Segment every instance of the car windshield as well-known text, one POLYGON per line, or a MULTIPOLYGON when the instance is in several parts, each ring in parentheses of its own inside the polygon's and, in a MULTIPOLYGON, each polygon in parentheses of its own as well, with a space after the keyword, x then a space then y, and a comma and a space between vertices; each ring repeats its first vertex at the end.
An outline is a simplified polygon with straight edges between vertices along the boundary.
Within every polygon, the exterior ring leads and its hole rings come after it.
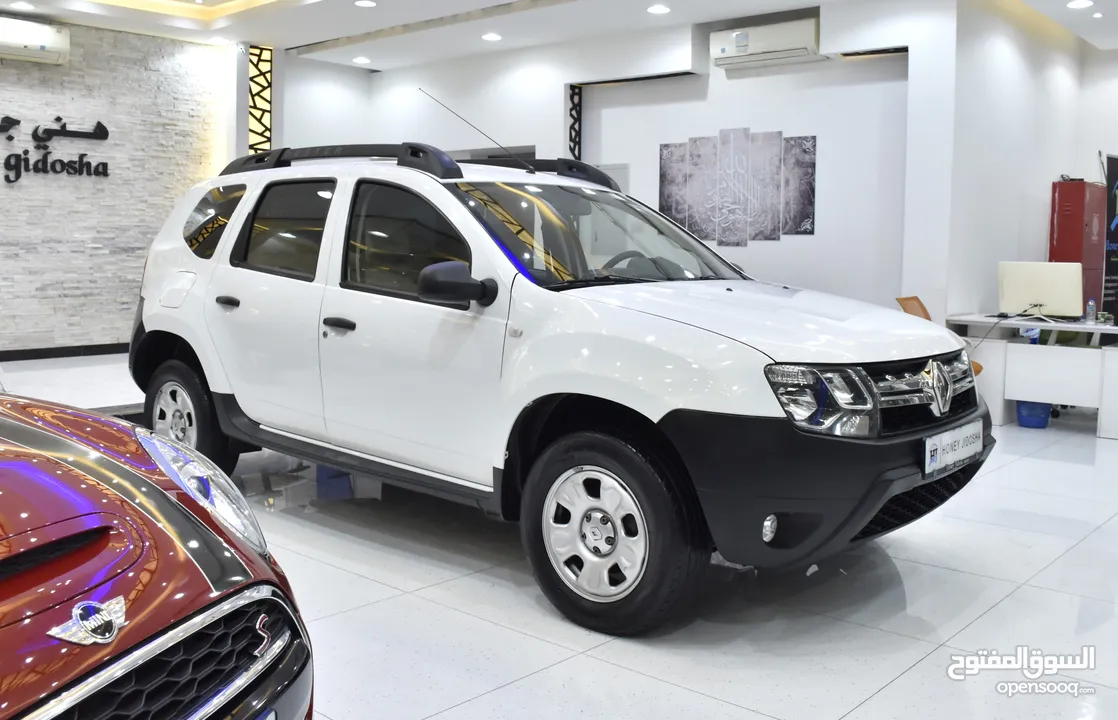
POLYGON ((456 185, 460 198, 500 242, 514 261, 541 286, 559 290, 590 285, 647 282, 743 279, 744 275, 698 240, 653 210, 618 192, 574 186, 521 184, 497 182, 473 183, 459 181, 456 185))

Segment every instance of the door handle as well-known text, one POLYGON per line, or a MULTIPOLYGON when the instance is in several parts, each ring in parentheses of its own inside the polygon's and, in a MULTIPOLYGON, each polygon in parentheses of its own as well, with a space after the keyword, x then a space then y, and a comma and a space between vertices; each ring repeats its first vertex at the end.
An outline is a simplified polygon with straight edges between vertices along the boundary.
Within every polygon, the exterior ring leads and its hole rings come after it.
POLYGON ((238 308, 241 304, 238 298, 230 296, 218 296, 215 300, 217 304, 231 308, 238 308))
POLYGON ((328 317, 322 320, 324 326, 347 331, 352 331, 356 329, 356 323, 348 319, 335 317, 328 317))

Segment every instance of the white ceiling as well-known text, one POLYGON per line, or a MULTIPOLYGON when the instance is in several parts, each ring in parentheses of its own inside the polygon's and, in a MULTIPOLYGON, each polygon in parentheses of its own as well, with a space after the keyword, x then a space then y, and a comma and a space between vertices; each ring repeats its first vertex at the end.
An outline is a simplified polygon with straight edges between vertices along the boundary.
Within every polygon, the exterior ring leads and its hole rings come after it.
POLYGON ((1072 9, 1067 7, 1068 0, 1024 0, 1024 2, 1067 28, 1100 49, 1109 50, 1118 48, 1118 3, 1113 0, 1095 0, 1094 6, 1083 9, 1072 9), (1103 17, 1095 18, 1095 13, 1101 13, 1103 17))
POLYGON ((370 69, 386 70, 460 57, 576 40, 582 38, 644 31, 656 28, 701 23, 815 6, 835 0, 662 0, 672 11, 662 15, 649 14, 646 10, 655 0, 551 0, 554 4, 520 12, 438 25, 401 33, 382 33, 373 38, 355 35, 320 45, 300 48, 297 52, 304 57, 350 65, 354 57, 368 57, 370 69), (488 33, 498 33, 503 39, 492 43, 481 38, 488 33))
POLYGON ((27 0, 36 6, 32 13, 10 9, 11 0, 0 0, 0 13, 204 42, 248 42, 280 48, 299 48, 304 56, 353 66, 352 58, 363 55, 374 61, 366 67, 381 70, 469 55, 564 41, 605 34, 698 23, 815 6, 841 0, 658 0, 673 10, 665 15, 653 15, 645 10, 657 0, 385 0, 377 0, 376 8, 357 8, 352 0, 204 0, 197 6, 193 0, 27 0), (494 31, 504 37, 500 42, 484 42, 480 35, 494 31), (229 13, 217 18, 190 16, 208 10, 229 13), (138 5, 158 10, 136 9, 138 5), (315 45, 332 41, 329 47, 315 45))

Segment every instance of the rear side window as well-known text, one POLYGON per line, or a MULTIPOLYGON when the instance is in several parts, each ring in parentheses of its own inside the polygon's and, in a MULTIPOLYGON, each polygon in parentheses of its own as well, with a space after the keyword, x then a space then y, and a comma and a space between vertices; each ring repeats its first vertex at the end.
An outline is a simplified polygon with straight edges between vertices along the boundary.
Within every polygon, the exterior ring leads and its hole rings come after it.
POLYGON ((396 296, 413 297, 417 295, 419 274, 428 265, 446 261, 459 260, 469 264, 471 260, 470 248, 447 219, 425 199, 412 192, 393 186, 364 181, 357 188, 350 222, 343 278, 348 285, 396 296))
POLYGON ((207 192, 190 214, 185 224, 183 233, 186 244, 197 257, 204 259, 212 258, 228 222, 245 194, 246 186, 241 184, 214 188, 207 192))
POLYGON ((277 183, 265 189, 255 210, 245 243, 237 260, 247 268, 308 280, 314 280, 326 220, 336 186, 333 179, 277 183))

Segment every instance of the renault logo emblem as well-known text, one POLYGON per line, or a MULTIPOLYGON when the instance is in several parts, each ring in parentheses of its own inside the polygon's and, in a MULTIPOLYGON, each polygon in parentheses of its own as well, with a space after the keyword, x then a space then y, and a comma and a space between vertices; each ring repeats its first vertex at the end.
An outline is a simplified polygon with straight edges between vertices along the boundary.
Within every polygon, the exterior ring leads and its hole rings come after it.
POLYGON ((71 612, 71 620, 49 630, 47 634, 53 637, 80 645, 107 644, 115 639, 120 628, 126 625, 125 617, 126 603, 122 595, 104 603, 94 602, 82 602, 75 605, 71 612))
POLYGON ((939 361, 931 360, 922 373, 922 383, 925 394, 930 400, 930 405, 933 415, 940 418, 949 412, 953 397, 953 384, 946 367, 939 361))

